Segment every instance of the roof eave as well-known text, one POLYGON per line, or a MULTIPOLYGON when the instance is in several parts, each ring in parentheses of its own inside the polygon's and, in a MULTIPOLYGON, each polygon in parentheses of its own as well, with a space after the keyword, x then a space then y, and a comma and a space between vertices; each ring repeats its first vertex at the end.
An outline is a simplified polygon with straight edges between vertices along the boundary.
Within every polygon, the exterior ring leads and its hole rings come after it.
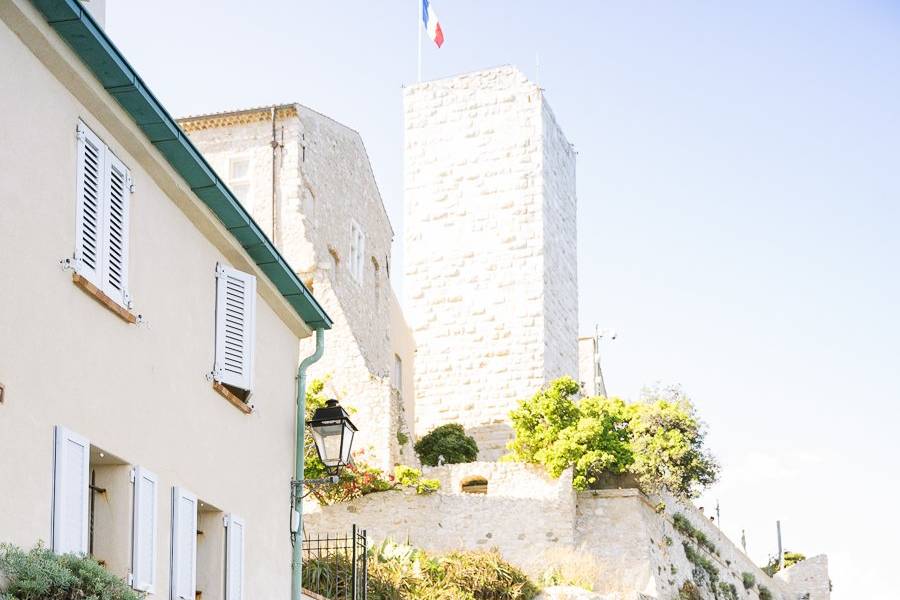
POLYGON ((57 33, 71 48, 107 91, 125 111, 164 158, 244 249, 310 329, 330 329, 333 321, 292 269, 273 244, 182 131, 174 120, 147 87, 89 13, 75 0, 30 0, 57 33))

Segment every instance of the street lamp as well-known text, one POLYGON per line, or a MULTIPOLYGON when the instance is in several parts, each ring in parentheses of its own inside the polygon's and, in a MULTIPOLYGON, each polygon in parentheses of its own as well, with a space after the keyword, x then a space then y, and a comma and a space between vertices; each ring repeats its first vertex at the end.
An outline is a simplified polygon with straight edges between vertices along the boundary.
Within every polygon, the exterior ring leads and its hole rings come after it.
POLYGON ((330 475, 337 476, 340 468, 349 465, 351 460, 351 451, 354 435, 358 430, 349 417, 348 413, 341 407, 336 399, 326 400, 326 406, 316 409, 312 419, 306 423, 310 428, 319 458, 330 475))

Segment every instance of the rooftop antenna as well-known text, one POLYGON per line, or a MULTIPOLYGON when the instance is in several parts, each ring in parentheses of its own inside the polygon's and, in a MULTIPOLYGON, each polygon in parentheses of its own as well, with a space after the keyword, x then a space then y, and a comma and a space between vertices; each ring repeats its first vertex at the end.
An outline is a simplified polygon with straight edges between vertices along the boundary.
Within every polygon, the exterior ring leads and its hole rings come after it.
POLYGON ((606 339, 615 340, 617 337, 617 332, 608 330, 599 331, 599 325, 595 324, 594 349, 594 365, 595 379, 594 383, 595 393, 604 397, 608 397, 602 370, 600 352, 599 348, 601 339, 606 339))
POLYGON ((782 537, 780 520, 776 520, 777 534, 778 556, 778 562, 779 570, 784 570, 784 556, 782 542, 782 537))

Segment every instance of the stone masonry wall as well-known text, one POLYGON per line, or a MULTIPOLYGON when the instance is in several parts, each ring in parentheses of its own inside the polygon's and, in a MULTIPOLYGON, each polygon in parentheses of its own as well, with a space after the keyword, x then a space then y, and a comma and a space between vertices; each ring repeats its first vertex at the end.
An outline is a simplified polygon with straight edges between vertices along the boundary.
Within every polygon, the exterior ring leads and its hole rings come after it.
POLYGON ((530 395, 549 378, 565 372, 577 377, 576 337, 577 307, 574 254, 574 184, 571 149, 546 116, 541 90, 511 66, 418 84, 405 89, 404 104, 406 134, 404 160, 406 219, 405 244, 407 311, 417 344, 415 377, 416 433, 421 436, 437 425, 460 421, 479 442, 482 459, 494 460, 502 454, 509 435, 508 414, 518 400, 530 395), (559 293, 546 291, 551 285, 560 285, 559 293), (552 140, 545 144, 545 131, 552 140))
MULTIPOLYGON (((506 486, 500 485, 488 490, 488 495, 460 493, 452 488, 428 495, 418 495, 411 491, 393 491, 371 494, 349 502, 323 507, 310 503, 304 512, 304 526, 307 532, 319 534, 347 532, 354 523, 366 529, 370 541, 377 544, 386 539, 406 543, 434 552, 445 552, 460 549, 498 549, 504 557, 537 576, 542 570, 542 557, 559 546, 572 547, 574 534, 575 496, 571 487, 571 475, 565 475, 558 480, 551 480, 536 474, 521 472, 540 492, 535 498, 517 492, 510 476, 506 486)), ((453 478, 449 471, 459 466, 446 467, 441 477, 453 478)))
MULTIPOLYGON (((326 392, 356 410, 353 418, 363 424, 355 448, 362 451, 367 462, 387 470, 398 460, 397 423, 400 409, 397 396, 391 393, 390 375, 393 364, 390 305, 393 300, 388 276, 393 232, 379 194, 360 134, 302 105, 289 105, 278 108, 275 138, 281 146, 276 154, 276 224, 272 224, 272 125, 266 108, 253 118, 254 110, 186 119, 181 122, 197 146, 223 179, 234 189, 239 183, 231 180, 231 164, 234 159, 250 159, 249 190, 244 200, 256 221, 267 232, 334 321, 334 327, 327 333, 324 357, 309 370, 310 378, 330 377, 326 392), (359 283, 350 273, 349 264, 352 220, 366 233, 363 279, 359 283)), ((301 342, 301 356, 313 353, 313 338, 301 342)))
POLYGON ((688 544, 701 556, 710 561, 718 571, 719 583, 735 586, 739 598, 758 599, 761 584, 770 590, 776 600, 800 600, 808 592, 808 600, 827 600, 830 596, 821 592, 822 586, 827 586, 827 561, 825 570, 813 568, 817 559, 807 565, 800 564, 771 579, 702 513, 692 505, 680 502, 669 496, 647 498, 635 488, 578 493, 577 544, 598 558, 599 571, 595 590, 602 594, 616 594, 624 598, 634 597, 638 594, 661 599, 678 598, 678 591, 687 579, 696 582, 704 600, 720 600, 727 597, 720 590, 715 595, 703 581, 703 576, 688 559, 683 545, 688 544), (679 512, 716 547, 716 552, 711 552, 692 541, 675 528, 672 517, 679 512), (795 578, 796 585, 786 585, 783 578, 805 571, 809 576, 795 578), (754 577, 755 585, 749 589, 744 588, 743 575, 746 571, 754 577), (663 505, 665 509, 658 513, 657 507, 663 505))
POLYGON ((577 366, 578 359, 577 213, 575 167, 575 151, 563 133, 542 93, 542 133, 543 159, 542 170, 544 258, 544 380, 552 380, 565 374, 577 380, 579 374, 577 366))
POLYGON ((346 532, 354 523, 367 530, 373 543, 388 539, 438 552, 460 549, 496 548, 503 557, 538 579, 550 566, 569 560, 587 566, 594 572, 594 591, 605 600, 676 600, 685 581, 698 581, 703 600, 728 600, 717 582, 715 595, 686 556, 683 544, 687 543, 716 567, 721 584, 734 585, 739 600, 759 600, 760 583, 771 591, 775 600, 830 600, 826 557, 813 557, 790 568, 770 579, 697 508, 669 497, 648 497, 634 488, 581 492, 573 492, 571 470, 555 481, 538 467, 506 462, 477 462, 424 469, 424 476, 439 479, 442 489, 431 496, 399 491, 372 494, 350 502, 325 507, 311 506, 304 521, 308 531, 321 534, 346 532), (673 517, 678 512, 714 544, 715 553, 701 547, 674 528, 673 517), (487 494, 462 493, 461 485, 474 476, 488 480, 487 494), (747 590, 742 582, 744 572, 752 574, 755 584, 747 590))

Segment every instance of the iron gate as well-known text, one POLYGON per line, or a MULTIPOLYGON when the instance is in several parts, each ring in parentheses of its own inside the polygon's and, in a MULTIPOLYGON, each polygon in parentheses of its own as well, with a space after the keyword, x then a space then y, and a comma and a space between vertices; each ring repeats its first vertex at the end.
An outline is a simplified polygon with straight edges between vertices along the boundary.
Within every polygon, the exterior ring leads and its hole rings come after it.
POLYGON ((366 532, 353 525, 350 534, 338 535, 325 534, 305 535, 303 541, 303 588, 329 600, 367 600, 367 557, 366 532))

